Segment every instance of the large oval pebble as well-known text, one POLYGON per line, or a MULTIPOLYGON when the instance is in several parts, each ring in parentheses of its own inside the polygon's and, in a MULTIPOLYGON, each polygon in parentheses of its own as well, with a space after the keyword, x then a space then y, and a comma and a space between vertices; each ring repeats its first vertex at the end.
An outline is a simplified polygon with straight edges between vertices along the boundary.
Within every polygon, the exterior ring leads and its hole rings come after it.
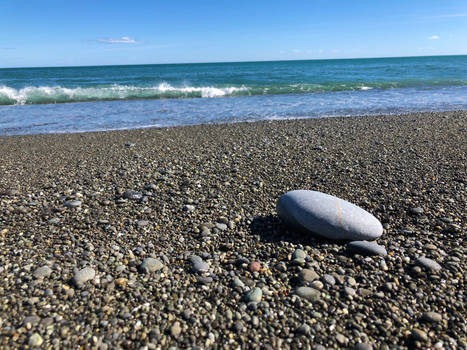
POLYGON ((294 228, 304 232, 317 234, 328 239, 343 240, 374 240, 382 235, 383 228, 378 219, 368 212, 357 206, 340 198, 316 191, 304 190, 295 190, 287 193, 281 196, 277 203, 277 211, 280 218, 287 224, 294 228))

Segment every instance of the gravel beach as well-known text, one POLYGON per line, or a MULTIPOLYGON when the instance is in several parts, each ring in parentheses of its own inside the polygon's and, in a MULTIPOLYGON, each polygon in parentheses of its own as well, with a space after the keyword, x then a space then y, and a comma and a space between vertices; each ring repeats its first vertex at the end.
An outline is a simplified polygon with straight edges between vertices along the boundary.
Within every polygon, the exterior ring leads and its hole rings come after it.
POLYGON ((311 119, 71 134, 0 137, 0 348, 190 349, 403 349, 410 348, 463 349, 467 347, 465 309, 467 162, 467 111, 390 116, 311 119), (286 227, 277 216, 276 203, 281 194, 298 188, 328 193, 360 206, 381 221, 385 230, 376 243, 384 247, 388 254, 374 255, 347 248, 347 242, 305 236, 286 227))

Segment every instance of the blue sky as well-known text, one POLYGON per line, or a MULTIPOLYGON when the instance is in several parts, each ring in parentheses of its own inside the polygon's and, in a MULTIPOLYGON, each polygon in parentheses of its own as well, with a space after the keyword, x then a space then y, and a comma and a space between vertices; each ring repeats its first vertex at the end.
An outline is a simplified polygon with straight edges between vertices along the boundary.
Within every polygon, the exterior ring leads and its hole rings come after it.
POLYGON ((467 1, 409 0, 334 1, 330 0, 314 1, 234 0, 163 1, 151 0, 125 1, 5 0, 0 0, 0 67, 91 65, 239 61, 372 57, 467 54, 467 1))

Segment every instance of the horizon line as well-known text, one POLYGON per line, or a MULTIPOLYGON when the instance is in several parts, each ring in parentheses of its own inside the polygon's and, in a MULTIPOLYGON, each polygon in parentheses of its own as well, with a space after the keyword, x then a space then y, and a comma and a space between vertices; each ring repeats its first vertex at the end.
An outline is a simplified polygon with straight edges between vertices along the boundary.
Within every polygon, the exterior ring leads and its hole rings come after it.
POLYGON ((340 60, 348 60, 371 59, 400 58, 434 57, 459 56, 467 56, 467 53, 463 54, 420 55, 396 56, 382 56, 360 57, 331 58, 320 58, 298 59, 267 60, 256 60, 234 61, 209 61, 187 62, 159 63, 147 63, 125 64, 108 64, 86 65, 73 65, 51 66, 22 66, 0 67, 0 69, 25 69, 48 68, 72 68, 95 67, 104 67, 127 66, 163 65, 176 65, 199 64, 213 64, 236 63, 261 63, 272 62, 317 61, 340 60))

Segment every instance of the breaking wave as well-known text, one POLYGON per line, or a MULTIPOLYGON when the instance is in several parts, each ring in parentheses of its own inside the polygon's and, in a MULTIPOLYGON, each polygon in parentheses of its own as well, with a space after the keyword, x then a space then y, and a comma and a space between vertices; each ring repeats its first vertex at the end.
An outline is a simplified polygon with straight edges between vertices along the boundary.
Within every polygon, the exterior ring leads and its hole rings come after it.
POLYGON ((467 81, 457 80, 455 81, 429 81, 367 82, 337 82, 318 84, 303 83, 299 84, 282 84, 227 86, 174 86, 164 82, 156 86, 112 85, 88 86, 80 87, 44 86, 29 86, 21 88, 15 88, 4 85, 0 87, 0 105, 15 105, 46 104, 78 102, 150 99, 208 98, 239 96, 294 94, 347 91, 364 91, 376 89, 388 89, 414 87, 429 88, 437 86, 466 85, 467 81))

